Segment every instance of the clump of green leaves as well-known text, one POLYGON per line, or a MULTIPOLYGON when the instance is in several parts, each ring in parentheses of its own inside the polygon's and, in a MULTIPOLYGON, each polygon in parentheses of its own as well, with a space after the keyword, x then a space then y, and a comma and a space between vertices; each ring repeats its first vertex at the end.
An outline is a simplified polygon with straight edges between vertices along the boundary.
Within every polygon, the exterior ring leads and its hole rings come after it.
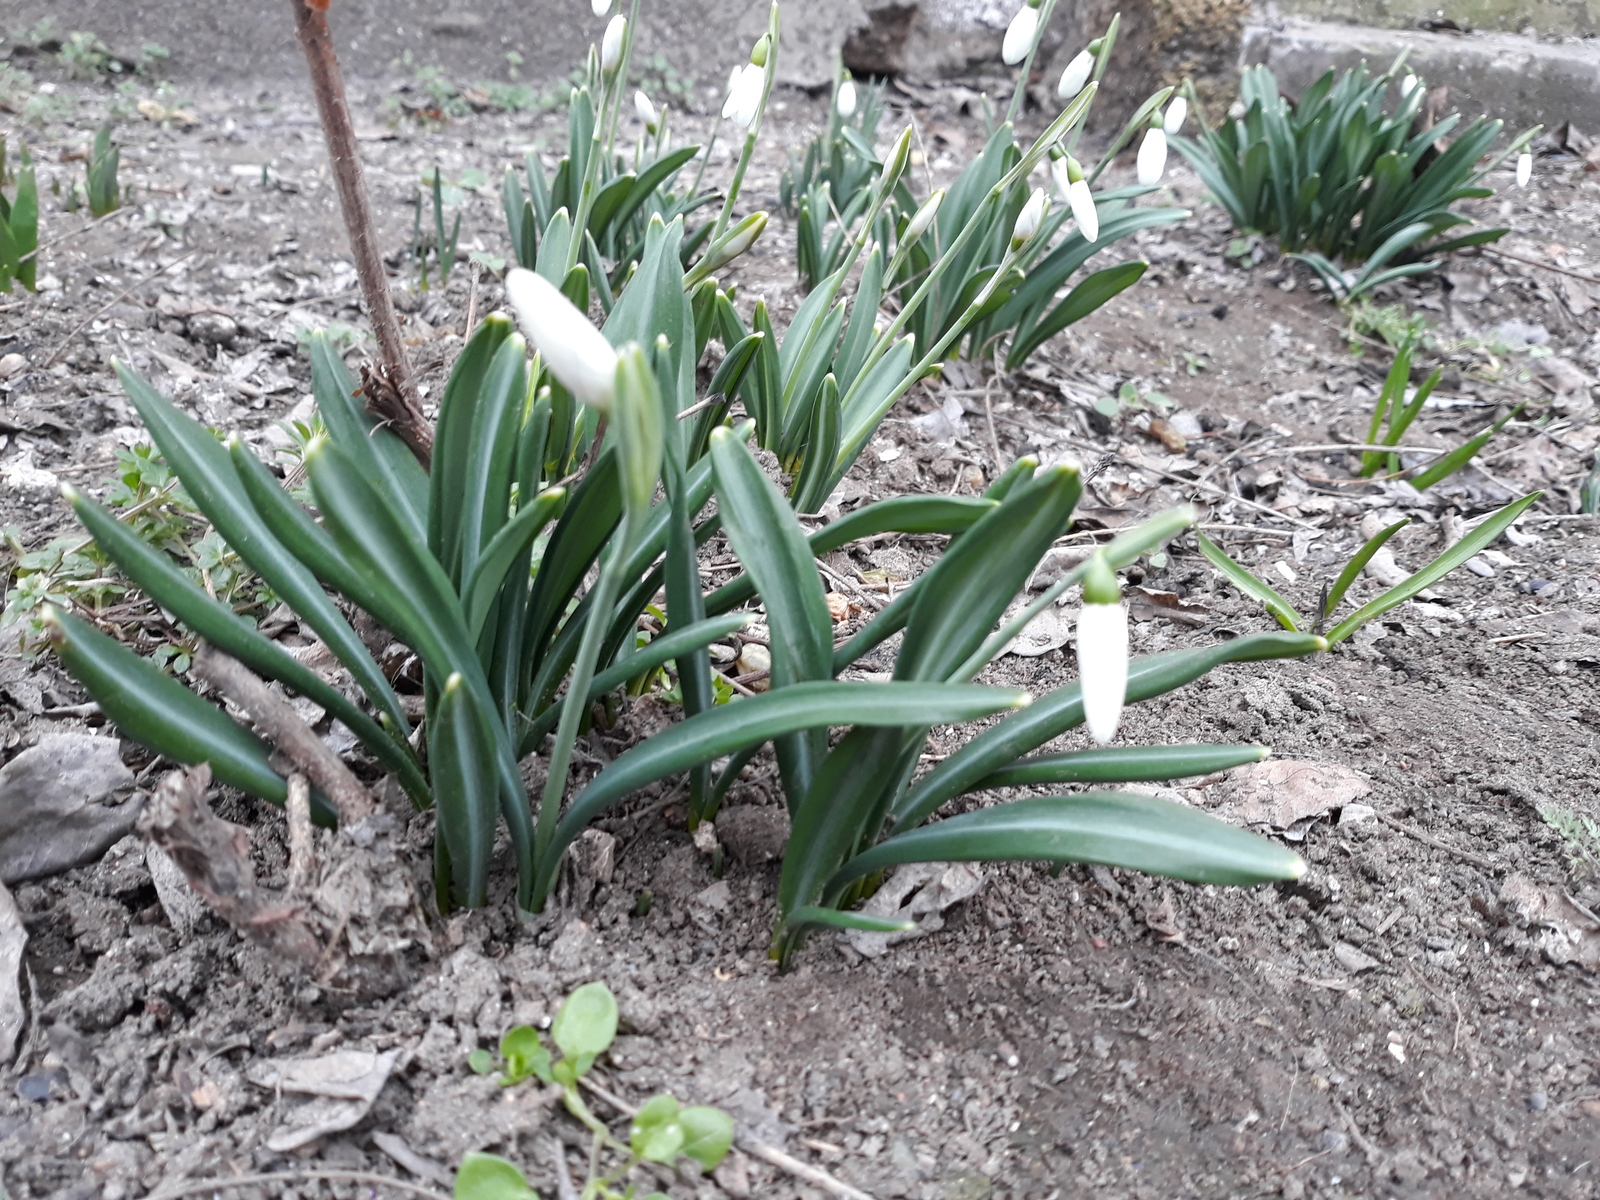
POLYGON ((441 288, 447 286, 450 273, 455 261, 462 217, 459 207, 465 198, 465 191, 470 187, 481 186, 484 180, 480 172, 472 171, 471 176, 447 187, 443 182, 442 173, 437 165, 430 171, 424 173, 423 182, 431 198, 433 226, 431 239, 424 234, 422 227, 422 193, 417 194, 414 203, 414 220, 411 251, 419 266, 420 286, 423 291, 429 290, 428 273, 428 257, 431 250, 436 265, 441 288), (445 211, 448 195, 457 206, 450 234, 445 233, 445 211))
POLYGON ((1600 877, 1600 823, 1591 818, 1556 805, 1542 805, 1537 809, 1544 822, 1562 838, 1570 872, 1576 877, 1600 877))
POLYGON ((118 179, 118 169, 120 161, 120 147, 111 142, 111 127, 108 122, 97 131, 90 156, 86 164, 86 198, 91 213, 96 219, 108 215, 121 207, 122 195, 118 179))
POLYGON ((38 202, 36 178, 31 158, 24 146, 21 151, 10 198, 4 193, 7 173, 5 135, 0 133, 0 292, 10 293, 14 279, 29 291, 35 291, 38 236, 38 202))
POLYGON ((1415 131, 1427 89, 1412 76, 1395 112, 1385 112, 1386 96, 1406 60, 1403 53, 1385 73, 1370 76, 1365 64, 1341 74, 1329 71, 1293 103, 1281 94, 1275 77, 1265 65, 1245 70, 1240 86, 1244 115, 1203 131, 1198 139, 1172 139, 1240 231, 1275 236, 1281 249, 1311 266, 1341 303, 1355 300, 1385 282, 1430 270, 1451 250, 1498 240, 1507 228, 1480 229, 1438 241, 1445 232, 1472 222, 1451 205, 1494 195, 1481 180, 1538 135, 1538 127, 1525 131, 1497 154, 1487 157, 1503 126, 1482 116, 1461 127, 1459 114, 1415 131), (1352 271, 1336 263, 1360 264, 1352 271))
MULTIPOLYGON (((514 1027, 502 1037, 499 1049, 499 1075, 502 1086, 514 1086, 531 1078, 560 1089, 564 1106, 591 1132, 590 1174, 581 1193, 585 1200, 626 1200, 636 1193, 626 1180, 641 1163, 656 1163, 670 1168, 684 1158, 711 1172, 731 1149, 734 1132, 733 1122, 722 1110, 705 1106, 684 1107, 669 1093, 652 1097, 633 1115, 626 1143, 620 1142, 586 1105, 579 1090, 579 1081, 614 1041, 619 1017, 614 997, 603 983, 593 982, 576 989, 563 1004, 551 1025, 550 1036, 561 1056, 555 1059, 531 1026, 514 1027), (609 1168, 601 1169, 607 1156, 615 1160, 609 1168)), ((536 1197, 520 1169, 503 1157, 469 1152, 460 1166, 454 1192, 456 1200, 503 1200, 536 1197)), ((468 1066, 484 1075, 496 1069, 496 1058, 484 1049, 472 1054, 468 1066)))

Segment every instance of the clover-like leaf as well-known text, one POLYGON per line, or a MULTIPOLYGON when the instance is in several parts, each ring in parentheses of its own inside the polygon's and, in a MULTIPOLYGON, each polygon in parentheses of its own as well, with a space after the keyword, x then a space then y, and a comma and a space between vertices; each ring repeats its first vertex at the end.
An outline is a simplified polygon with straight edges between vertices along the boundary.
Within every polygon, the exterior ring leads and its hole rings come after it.
POLYGON ((734 1135, 734 1123, 726 1112, 710 1106, 694 1106, 682 1110, 678 1115, 678 1123, 683 1132, 684 1140, 680 1153, 696 1161, 706 1171, 714 1170, 730 1150, 734 1135))
POLYGON ((540 1041, 537 1030, 525 1025, 511 1028, 502 1038, 500 1044, 500 1054, 507 1064, 504 1082, 509 1085, 535 1075, 548 1084, 551 1080, 551 1057, 549 1051, 540 1041))
POLYGON ((611 1045, 617 1031, 618 1011, 614 997, 605 984, 597 981, 579 987, 568 997, 557 1014, 551 1028, 551 1036, 566 1058, 572 1061, 578 1075, 585 1073, 596 1057, 611 1045))
POLYGON ((538 1195, 529 1185, 523 1173, 511 1162, 498 1156, 477 1152, 469 1152, 464 1156, 457 1174, 454 1190, 455 1200, 538 1200, 538 1195))
POLYGON ((493 1067, 493 1057, 490 1051, 480 1048, 470 1052, 467 1061, 468 1068, 476 1074, 483 1075, 489 1073, 493 1067))
POLYGON ((644 1160, 670 1165, 685 1147, 685 1131, 679 1121, 680 1110, 677 1100, 666 1093, 651 1098, 636 1114, 630 1126, 629 1139, 633 1152, 644 1160))

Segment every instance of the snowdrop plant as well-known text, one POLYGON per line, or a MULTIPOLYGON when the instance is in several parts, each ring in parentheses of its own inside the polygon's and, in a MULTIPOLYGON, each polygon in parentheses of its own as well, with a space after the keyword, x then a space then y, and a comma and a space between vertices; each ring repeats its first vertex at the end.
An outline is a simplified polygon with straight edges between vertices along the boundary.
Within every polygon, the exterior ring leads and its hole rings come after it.
MULTIPOLYGON (((24 147, 20 153, 13 194, 9 199, 0 191, 0 292, 9 293, 14 279, 29 291, 35 291, 38 235, 38 204, 35 171, 28 151, 24 147)), ((4 181, 4 138, 0 136, 0 184, 4 181)))
POLYGON ((1173 142, 1240 230, 1276 236, 1281 249, 1311 266, 1340 301, 1349 301, 1387 281, 1432 270, 1450 250, 1495 241, 1508 231, 1504 228, 1479 229, 1444 237, 1472 221, 1450 207, 1462 199, 1484 199, 1494 194, 1482 181, 1502 163, 1524 151, 1540 129, 1527 129, 1496 154, 1491 152, 1503 122, 1480 117, 1463 125, 1458 113, 1421 130, 1416 127, 1427 90, 1415 81, 1400 88, 1401 101, 1393 113, 1385 111, 1385 98, 1404 62, 1403 53, 1384 74, 1370 75, 1364 65, 1339 75, 1330 70, 1291 105, 1266 66, 1247 69, 1240 84, 1244 115, 1201 130, 1197 138, 1173 137, 1173 142))

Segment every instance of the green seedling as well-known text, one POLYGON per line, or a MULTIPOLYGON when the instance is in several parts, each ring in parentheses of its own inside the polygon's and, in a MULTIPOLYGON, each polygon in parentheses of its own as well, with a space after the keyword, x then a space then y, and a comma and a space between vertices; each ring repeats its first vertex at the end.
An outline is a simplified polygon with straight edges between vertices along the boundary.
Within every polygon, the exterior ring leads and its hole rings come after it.
POLYGON ((87 178, 86 195, 91 214, 96 218, 107 216, 121 207, 122 197, 118 179, 120 148, 111 142, 111 126, 107 124, 100 127, 96 135, 90 157, 86 165, 87 178))
MULTIPOLYGON (((509 1030, 500 1042, 500 1084, 509 1088, 532 1078, 560 1090, 563 1104, 592 1134, 589 1173, 581 1194, 582 1200, 629 1200, 635 1193, 631 1185, 618 1190, 638 1165, 647 1162, 671 1167, 686 1158, 707 1172, 716 1169, 733 1144, 734 1126, 727 1114, 716 1108, 702 1106, 684 1107, 668 1093, 650 1098, 632 1117, 626 1143, 619 1141, 585 1104, 578 1084, 614 1040, 619 1016, 613 995, 603 983, 593 982, 580 987, 566 999, 551 1025, 550 1036, 561 1056, 555 1059, 532 1027, 522 1026, 509 1030), (617 1161, 608 1169, 601 1170, 606 1155, 617 1161)), ((455 1200, 504 1200, 535 1196, 520 1169, 506 1159, 472 1152, 463 1159, 454 1190, 455 1200)), ((480 1049, 469 1058, 470 1069, 484 1075, 495 1069, 495 1057, 480 1049)))
POLYGON ((9 198, 4 193, 5 137, 0 134, 0 292, 11 292, 13 279, 29 291, 35 291, 38 237, 38 201, 36 179, 31 157, 25 147, 21 148, 13 192, 9 198))

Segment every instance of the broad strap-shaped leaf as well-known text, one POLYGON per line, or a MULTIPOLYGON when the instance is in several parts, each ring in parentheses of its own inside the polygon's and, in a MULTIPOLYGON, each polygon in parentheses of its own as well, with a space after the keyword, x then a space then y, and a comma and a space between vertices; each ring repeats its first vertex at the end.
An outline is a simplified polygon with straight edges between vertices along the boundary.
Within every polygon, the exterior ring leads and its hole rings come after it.
POLYGON ((500 528, 478 558, 462 587, 462 606, 466 617, 469 634, 476 640, 512 566, 526 551, 547 523, 559 516, 566 503, 566 488, 552 488, 541 493, 521 509, 513 519, 500 528))
POLYGON ((468 476, 477 410, 484 397, 484 384, 499 349, 513 333, 510 317, 496 312, 485 319, 456 360, 440 403, 430 477, 427 548, 453 581, 461 577, 463 555, 461 545, 463 511, 467 495, 482 486, 482 481, 468 476))
POLYGON ((1140 259, 1095 272, 1081 282, 1042 320, 1024 330, 1020 329, 1006 356, 1007 369, 1015 369, 1046 341, 1073 323, 1086 317, 1139 280, 1149 265, 1140 259))
POLYGON ((1085 783, 1156 782, 1205 775, 1265 759, 1271 751, 1262 746, 1177 744, 1173 745, 1096 748, 1064 754, 1024 757, 983 779, 971 791, 982 791, 1005 787, 1085 783))
POLYGON ((974 685, 843 682, 803 682, 733 702, 674 724, 616 758, 572 801, 540 863, 538 899, 546 897, 565 848, 606 808, 654 780, 757 744, 804 730, 840 726, 927 726, 973 720, 1028 703, 1026 692, 974 685))
POLYGON ((495 749, 488 731, 489 716, 476 710, 475 701, 460 674, 453 674, 445 681, 429 727, 429 760, 437 801, 438 835, 444 840, 451 866, 452 898, 459 907, 480 907, 486 902, 488 869, 495 835, 499 783, 495 767, 495 749))
POLYGON ((1300 878, 1306 865, 1290 850, 1186 806, 1135 793, 1089 793, 1015 801, 956 816, 896 835, 849 861, 828 883, 828 894, 836 894, 854 880, 902 863, 946 861, 1028 861, 1077 862, 1113 866, 1205 884, 1244 885, 1300 878))
MULTIPOLYGON (((898 831, 920 824, 944 802, 979 786, 984 779, 1084 721, 1081 686, 1074 682, 1035 701, 1026 709, 990 727, 940 763, 896 802, 891 816, 898 831)), ((1130 705, 1171 691, 1226 663, 1300 657, 1327 649, 1329 642, 1315 635, 1277 632, 1240 637, 1213 646, 1135 657, 1130 661, 1126 697, 1130 705)))
MULTIPOLYGON (((51 644, 67 670, 85 687, 104 713, 121 731, 165 757, 184 764, 208 763, 216 780, 282 807, 287 797, 287 782, 269 766, 270 747, 153 664, 90 626, 51 606, 44 617, 51 644)), ((329 828, 336 823, 336 813, 321 794, 313 794, 313 816, 329 828)))
POLYGON ((526 345, 520 334, 513 333, 502 342, 484 376, 473 417, 462 479, 464 490, 455 500, 459 513, 457 521, 458 561, 447 573, 459 588, 477 567, 479 556, 507 521, 517 446, 528 383, 526 365, 526 345))

